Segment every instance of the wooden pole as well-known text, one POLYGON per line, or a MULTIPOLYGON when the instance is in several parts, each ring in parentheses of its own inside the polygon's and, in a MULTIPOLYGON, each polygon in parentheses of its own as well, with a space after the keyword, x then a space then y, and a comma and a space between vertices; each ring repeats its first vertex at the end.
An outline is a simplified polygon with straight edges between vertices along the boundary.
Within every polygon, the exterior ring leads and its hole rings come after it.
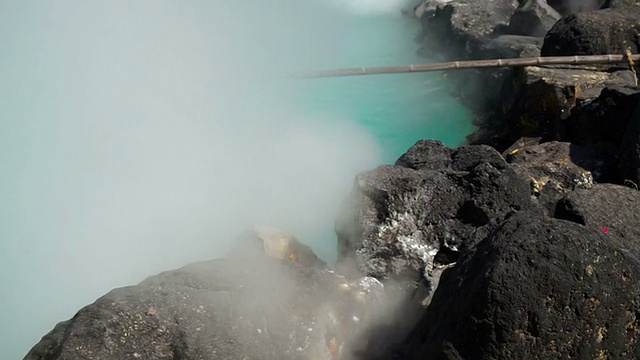
POLYGON ((548 65, 580 65, 593 64, 626 63, 640 60, 640 54, 630 55, 631 56, 611 54, 608 55, 588 55, 545 57, 514 58, 502 59, 478 60, 456 61, 414 65, 394 66, 368 67, 338 69, 317 71, 292 75, 293 77, 300 78, 311 78, 338 77, 362 75, 388 74, 422 72, 476 68, 511 67, 537 66, 548 65))

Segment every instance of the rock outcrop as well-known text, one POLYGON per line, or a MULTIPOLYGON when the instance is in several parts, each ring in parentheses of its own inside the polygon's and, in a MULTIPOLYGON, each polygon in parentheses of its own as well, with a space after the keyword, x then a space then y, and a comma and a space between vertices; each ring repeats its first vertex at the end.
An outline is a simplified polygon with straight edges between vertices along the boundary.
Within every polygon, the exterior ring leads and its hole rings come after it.
POLYGON ((566 194, 578 189, 590 189, 594 183, 611 181, 613 179, 606 177, 614 171, 615 159, 596 149, 582 147, 565 142, 549 142, 540 144, 528 145, 522 141, 515 144, 505 152, 505 157, 516 172, 529 181, 533 196, 537 199, 538 203, 552 215, 555 210, 557 201, 566 194))
MULTIPOLYGON (((640 194, 637 190, 640 171, 640 97, 633 67, 619 65, 586 67, 564 66, 465 72, 450 78, 462 85, 482 84, 482 92, 460 92, 482 116, 482 131, 473 138, 478 144, 451 149, 434 140, 420 140, 392 165, 385 165, 358 175, 336 221, 340 262, 332 270, 305 245, 282 230, 260 226, 242 235, 229 257, 190 265, 151 277, 135 286, 113 290, 56 327, 27 353, 26 360, 84 359, 311 359, 315 360, 388 359, 611 359, 640 357, 640 194)), ((413 10, 428 35, 425 46, 455 58, 526 56, 547 55, 617 53, 638 50, 638 10, 635 0, 599 0, 586 2, 527 0, 426 1, 413 10), (551 26, 543 42, 541 35, 551 26)))
MULTIPOLYGON (((420 17, 424 35, 425 44, 424 48, 434 52, 441 53, 450 58, 463 58, 467 56, 464 50, 468 44, 474 42, 496 33, 498 29, 508 26, 509 22, 519 5, 517 0, 462 0, 456 1, 442 2, 431 8, 420 17)), ((426 1, 429 3, 434 1, 426 1)))
POLYGON ((346 359, 355 356, 368 357, 370 353, 378 353, 401 340, 415 322, 405 320, 415 318, 415 307, 410 307, 410 297, 393 284, 385 285, 375 278, 363 276, 349 279, 325 267, 323 262, 302 260, 301 254, 306 254, 306 259, 317 259, 309 249, 282 230, 266 227, 259 227, 237 238, 238 245, 227 258, 196 263, 151 277, 137 285, 116 289, 80 310, 72 319, 60 323, 26 354, 25 360, 94 359, 107 360, 142 359, 346 359))
POLYGON ((358 175, 351 195, 338 218, 336 229, 338 235, 339 257, 343 262, 352 262, 361 274, 384 279, 388 278, 420 282, 426 287, 423 299, 417 299, 423 306, 428 304, 429 295, 438 283, 439 275, 445 267, 455 262, 459 253, 481 239, 494 228, 510 213, 529 207, 531 203, 531 192, 529 183, 510 168, 498 152, 488 146, 470 146, 451 150, 438 141, 419 141, 393 165, 383 166, 371 171, 358 175))
POLYGON ((640 7, 629 7, 578 13, 564 17, 553 26, 546 35, 542 51, 542 56, 585 55, 612 54, 623 54, 628 47, 632 53, 638 53, 639 47, 638 31, 640 30, 640 25, 637 20, 640 15, 640 7))
POLYGON ((640 264, 634 256, 621 250, 620 235, 562 220, 549 218, 536 213, 523 212, 505 221, 502 226, 461 257, 456 267, 444 273, 431 305, 405 345, 401 359, 544 359, 573 358, 582 359, 635 357, 638 336, 640 332, 640 264))
POLYGON ((598 184, 616 161, 599 150, 558 142, 535 144, 535 139, 524 140, 506 152, 506 162, 493 148, 473 146, 450 149, 435 141, 419 141, 392 166, 385 166, 358 176, 351 198, 339 219, 337 228, 342 259, 354 259, 361 273, 371 276, 421 282, 415 297, 426 308, 420 321, 405 340, 376 358, 428 359, 597 358, 627 358, 635 354, 640 334, 640 221, 637 210, 623 215, 619 209, 640 209, 640 192, 628 187, 598 184))
POLYGON ((260 227, 243 235, 229 258, 198 263, 151 277, 138 285, 114 290, 78 312, 72 319, 59 324, 28 353, 26 360, 93 359, 342 359, 437 358, 448 359, 571 358, 625 358, 634 353, 640 333, 640 211, 619 212, 618 208, 640 209, 640 192, 632 188, 594 183, 610 160, 597 151, 564 143, 542 143, 524 139, 507 153, 507 161, 492 147, 476 145, 451 149, 436 141, 419 141, 395 163, 359 175, 337 221, 341 261, 338 271, 329 269, 292 236, 278 229, 260 227))
POLYGON ((510 34, 540 37, 543 37, 552 26, 560 19, 561 15, 544 0, 528 0, 523 3, 515 12, 511 17, 506 32, 510 34))

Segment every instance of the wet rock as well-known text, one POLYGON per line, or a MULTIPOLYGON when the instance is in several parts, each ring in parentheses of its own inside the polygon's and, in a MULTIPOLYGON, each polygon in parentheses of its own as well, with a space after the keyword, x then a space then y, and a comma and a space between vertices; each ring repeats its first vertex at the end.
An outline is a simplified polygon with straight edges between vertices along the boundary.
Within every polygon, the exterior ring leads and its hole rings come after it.
POLYGON ((401 349, 395 356, 407 359, 484 359, 631 358, 635 356, 640 327, 640 263, 611 240, 618 234, 607 233, 568 221, 548 218, 538 213, 523 212, 503 222, 504 224, 470 251, 462 255, 456 266, 442 275, 440 284, 426 313, 401 349))
POLYGON ((611 54, 624 54, 628 47, 632 53, 638 53, 639 47, 638 31, 640 30, 640 25, 637 20, 640 15, 640 6, 627 8, 607 9, 574 14, 564 17, 553 26, 546 35, 541 52, 543 56, 586 55, 611 54))

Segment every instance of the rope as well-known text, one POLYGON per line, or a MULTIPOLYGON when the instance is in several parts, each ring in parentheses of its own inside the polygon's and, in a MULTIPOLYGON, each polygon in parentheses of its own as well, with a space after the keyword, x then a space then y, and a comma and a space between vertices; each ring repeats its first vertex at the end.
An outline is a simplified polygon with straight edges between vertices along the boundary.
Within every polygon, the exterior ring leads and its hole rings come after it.
POLYGON ((623 55, 610 54, 606 55, 588 55, 545 57, 515 58, 501 59, 457 61, 412 65, 394 66, 366 67, 338 69, 317 71, 298 74, 294 74, 293 77, 300 78, 310 78, 339 77, 361 75, 390 74, 420 72, 437 71, 459 69, 480 68, 513 67, 572 64, 576 65, 597 64, 622 63, 627 63, 635 61, 640 61, 640 54, 630 55, 623 55))

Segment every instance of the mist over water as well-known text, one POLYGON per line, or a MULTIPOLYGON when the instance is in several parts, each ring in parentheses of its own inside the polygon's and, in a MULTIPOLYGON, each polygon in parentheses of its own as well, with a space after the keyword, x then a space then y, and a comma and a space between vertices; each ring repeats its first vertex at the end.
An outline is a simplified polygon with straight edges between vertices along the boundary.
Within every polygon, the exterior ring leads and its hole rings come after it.
POLYGON ((55 2, 9 1, 0 5, 0 203, 0 346, 5 358, 20 358, 53 326, 110 289, 139 282, 147 276, 191 262, 225 255, 230 239, 255 222, 273 224, 294 233, 330 262, 336 256, 333 223, 339 204, 349 190, 355 173, 392 160, 418 138, 442 136, 451 145, 456 145, 470 130, 464 109, 453 123, 443 122, 457 104, 448 97, 415 111, 427 92, 444 85, 438 77, 357 79, 347 85, 335 79, 315 83, 292 81, 285 75, 302 70, 413 61, 415 45, 397 35, 418 25, 399 18, 399 2, 338 2, 288 0, 227 2, 113 1, 105 2, 64 0, 55 2), (398 105, 408 113, 392 112, 395 126, 389 127, 389 107, 398 105), (405 44, 380 55, 383 45, 405 44), (367 101, 349 107, 355 93, 367 101), (425 114, 435 115, 433 122, 426 121, 425 114), (371 44, 352 44, 371 38, 371 44))

